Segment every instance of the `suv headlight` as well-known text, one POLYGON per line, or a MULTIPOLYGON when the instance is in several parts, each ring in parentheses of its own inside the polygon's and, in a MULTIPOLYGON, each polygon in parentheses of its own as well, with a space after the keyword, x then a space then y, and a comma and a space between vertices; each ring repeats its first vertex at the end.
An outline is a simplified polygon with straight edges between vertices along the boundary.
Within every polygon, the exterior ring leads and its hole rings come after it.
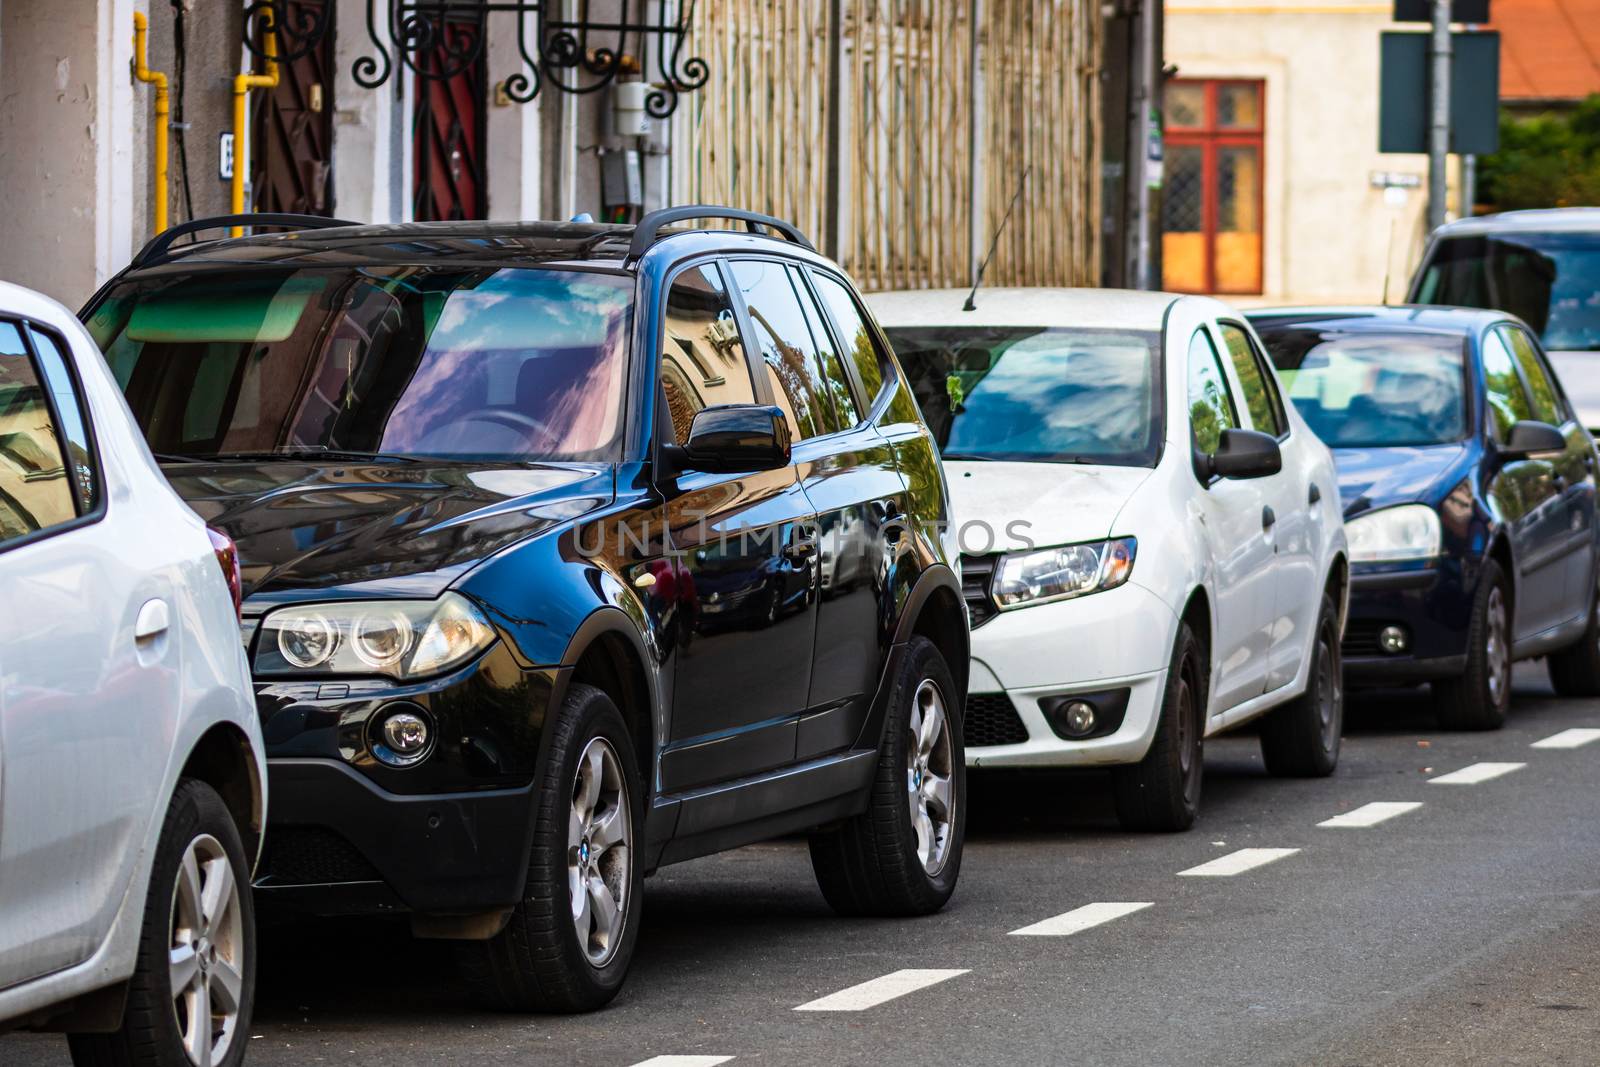
POLYGON ((1350 520, 1345 524, 1352 563, 1394 562, 1429 559, 1439 556, 1441 549, 1441 528, 1438 514, 1431 506, 1413 504, 1385 508, 1350 520))
POLYGON ((1005 555, 999 562, 993 580, 992 591, 995 602, 1002 610, 1081 596, 1114 588, 1126 582, 1133 567, 1137 543, 1135 538, 1129 537, 1005 555))
POLYGON ((433 601, 406 601, 396 600, 302 604, 281 608, 265 617, 257 643, 254 668, 257 675, 385 675, 398 680, 412 680, 448 671, 472 658, 493 643, 497 634, 473 602, 452 591, 433 601))

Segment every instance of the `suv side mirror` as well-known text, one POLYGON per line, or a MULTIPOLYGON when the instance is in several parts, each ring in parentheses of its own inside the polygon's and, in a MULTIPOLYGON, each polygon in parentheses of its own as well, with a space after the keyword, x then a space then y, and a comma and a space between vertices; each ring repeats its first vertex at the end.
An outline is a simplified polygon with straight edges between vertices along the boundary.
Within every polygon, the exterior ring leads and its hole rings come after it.
POLYGON ((1545 422, 1533 420, 1520 420, 1512 426, 1507 440, 1499 449, 1502 456, 1509 459, 1521 459, 1539 455, 1547 455, 1564 452, 1567 446, 1566 439, 1559 429, 1545 422))
POLYGON ((1270 476, 1282 470, 1282 456, 1278 441, 1273 436, 1259 431, 1230 428, 1222 430, 1217 452, 1209 457, 1199 453, 1196 459, 1204 474, 1226 478, 1245 479, 1270 476))
POLYGON ((754 472, 782 468, 790 463, 791 441, 787 419, 780 407, 752 404, 708 406, 694 414, 687 443, 669 450, 677 453, 672 466, 720 473, 754 472))

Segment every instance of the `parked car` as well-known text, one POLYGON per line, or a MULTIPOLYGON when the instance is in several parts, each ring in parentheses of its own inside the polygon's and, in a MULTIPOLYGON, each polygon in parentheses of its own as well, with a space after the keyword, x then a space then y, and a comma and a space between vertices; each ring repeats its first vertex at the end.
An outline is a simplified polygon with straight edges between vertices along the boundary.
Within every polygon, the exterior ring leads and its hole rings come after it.
POLYGON ((172 238, 229 222, 185 224, 147 249, 84 310, 148 439, 181 495, 238 541, 243 562, 245 632, 270 759, 274 814, 257 894, 324 914, 407 912, 419 936, 464 939, 467 976, 489 1003, 516 1009, 585 1010, 604 1004, 620 989, 638 935, 641 878, 662 865, 803 830, 824 896, 843 914, 914 915, 940 909, 958 881, 965 813, 961 722, 969 642, 936 450, 888 348, 847 278, 786 222, 716 207, 653 212, 636 226, 478 222, 358 227, 318 218, 251 216, 294 232, 173 246, 172 238), (847 546, 870 579, 841 596, 819 597, 817 531, 850 515, 872 531, 847 546), (706 216, 744 222, 752 233, 671 228, 706 216))
POLYGON ((257 958, 249 879, 261 839, 266 803, 264 750, 238 634, 239 570, 233 544, 188 509, 162 477, 90 336, 66 309, 37 293, 0 282, 0 587, 6 595, 0 618, 0 1031, 22 1027, 69 1033, 73 1061, 84 1064, 240 1063, 248 1041, 257 958))
POLYGON ((1600 429, 1600 207, 1520 211, 1460 219, 1435 231, 1412 282, 1408 299, 1413 303, 1495 309, 1516 316, 1533 329, 1566 387, 1580 423, 1592 432, 1600 429))
POLYGON ((1346 678, 1359 686, 1431 681, 1441 723, 1456 729, 1492 729, 1502 725, 1510 704, 1512 661, 1546 655, 1552 682, 1563 695, 1600 695, 1600 606, 1595 491, 1596 450, 1528 325, 1493 311, 1355 307, 1266 311, 1251 315, 1300 414, 1334 451, 1351 550, 1351 608, 1343 645, 1346 678))
POLYGON ((1155 293, 1016 289, 981 292, 974 310, 963 310, 964 291, 887 292, 871 298, 942 451, 950 481, 973 633, 972 681, 965 725, 971 766, 1112 766, 1117 811, 1125 826, 1156 830, 1187 829, 1199 809, 1203 738, 1258 718, 1266 766, 1277 775, 1327 775, 1338 762, 1342 721, 1339 644, 1345 600, 1346 552, 1331 455, 1282 399, 1269 363, 1242 317, 1216 300, 1155 293))

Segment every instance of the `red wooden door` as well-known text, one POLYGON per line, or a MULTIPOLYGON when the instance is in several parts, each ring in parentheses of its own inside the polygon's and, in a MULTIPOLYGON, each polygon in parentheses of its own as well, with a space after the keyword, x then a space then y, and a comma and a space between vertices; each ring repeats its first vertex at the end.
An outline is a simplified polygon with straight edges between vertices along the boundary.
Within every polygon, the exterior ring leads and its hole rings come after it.
MULTIPOLYGON (((483 167, 485 134, 486 63, 482 51, 472 63, 448 77, 419 77, 413 126, 414 175, 413 210, 416 221, 486 218, 487 200, 483 167)), ((442 75, 449 61, 442 44, 424 59, 425 70, 442 75)), ((447 33, 482 33, 481 16, 478 21, 459 23, 447 33)))
POLYGON ((1163 287, 1169 291, 1238 294, 1261 293, 1263 278, 1263 243, 1264 85, 1261 81, 1173 79, 1165 90, 1165 172, 1162 208, 1163 237, 1162 260, 1163 287))

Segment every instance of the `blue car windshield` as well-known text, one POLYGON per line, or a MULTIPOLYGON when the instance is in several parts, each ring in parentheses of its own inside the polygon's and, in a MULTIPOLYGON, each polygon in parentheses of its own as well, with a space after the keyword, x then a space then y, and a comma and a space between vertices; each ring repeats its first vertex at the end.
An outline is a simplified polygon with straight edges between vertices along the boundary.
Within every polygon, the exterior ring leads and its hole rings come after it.
POLYGON ((609 460, 620 448, 633 285, 627 277, 549 269, 370 267, 207 269, 134 278, 114 288, 87 320, 153 452, 195 458, 336 452, 472 461, 609 460))
POLYGON ((1600 351, 1600 233, 1518 233, 1467 235, 1439 240, 1421 276, 1414 298, 1415 302, 1502 310, 1519 316, 1538 333, 1545 348, 1551 351, 1600 351))
POLYGON ((1154 466, 1159 454, 1161 417, 1157 371, 1160 334, 1140 330, 1019 327, 927 327, 890 328, 886 331, 912 385, 914 394, 945 458, 1145 466, 1154 466))
POLYGON ((1465 405, 1465 339, 1458 335, 1410 332, 1318 334, 1321 339, 1308 347, 1283 344, 1284 338, 1269 331, 1266 339, 1290 399, 1314 432, 1330 447, 1378 447, 1431 445, 1463 440, 1467 433, 1465 405))

